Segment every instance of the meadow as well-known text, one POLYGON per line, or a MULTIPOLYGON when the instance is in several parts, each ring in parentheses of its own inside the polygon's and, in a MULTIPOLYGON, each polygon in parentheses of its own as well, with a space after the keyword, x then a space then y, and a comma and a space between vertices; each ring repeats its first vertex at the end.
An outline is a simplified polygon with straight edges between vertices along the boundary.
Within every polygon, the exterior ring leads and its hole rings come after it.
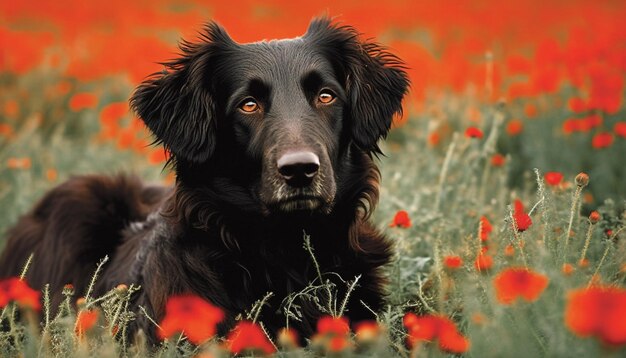
MULTIPOLYGON (((342 296, 321 303, 328 312, 306 347, 299 347, 291 331, 265 332, 258 311, 263 300, 242 315, 241 323, 226 337, 213 336, 220 311, 192 297, 175 297, 165 318, 154 322, 162 328, 163 344, 151 352, 141 335, 130 343, 123 334, 128 323, 145 312, 129 312, 126 307, 139 287, 125 282, 101 298, 66 287, 61 308, 50 307, 47 290, 35 291, 20 277, 0 282, 0 356, 163 356, 227 357, 233 355, 397 357, 433 357, 457 355, 473 357, 619 357, 626 355, 626 195, 626 111, 624 107, 624 81, 626 73, 626 6, 619 2, 569 1, 547 5, 535 0, 519 5, 493 1, 436 3, 392 1, 382 10, 375 2, 306 5, 277 0, 258 4, 247 0, 236 6, 167 1, 122 3, 116 0, 104 4, 88 3, 66 7, 55 2, 0 4, 0 42, 11 45, 0 56, 0 232, 5 232, 47 190, 75 174, 132 172, 148 181, 170 185, 176 178, 164 167, 165 153, 152 145, 148 132, 129 110, 127 100, 135 85, 145 76, 161 69, 155 62, 173 58, 178 37, 192 38, 202 22, 214 17, 240 42, 301 35, 311 17, 325 12, 380 40, 406 61, 413 85, 402 118, 397 118, 379 159, 382 176, 381 199, 373 218, 395 244, 396 257, 387 270, 389 285, 388 305, 375 322, 354 325, 341 317, 342 296), (189 317, 175 307, 187 299, 196 310, 189 317)), ((297 315, 296 296, 285 298, 286 324, 297 315)), ((328 289, 322 276, 308 288, 307 296, 328 289)), ((347 286, 359 280, 345 277, 347 286)))

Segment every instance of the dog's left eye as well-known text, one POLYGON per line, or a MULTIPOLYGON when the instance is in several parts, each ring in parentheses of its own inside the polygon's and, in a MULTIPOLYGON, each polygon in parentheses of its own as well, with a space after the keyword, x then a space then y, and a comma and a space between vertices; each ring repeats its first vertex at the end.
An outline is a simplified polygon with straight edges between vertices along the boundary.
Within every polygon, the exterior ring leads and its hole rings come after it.
POLYGON ((259 106, 257 102, 253 99, 249 98, 245 100, 239 105, 239 109, 246 113, 252 113, 258 110, 259 106))
POLYGON ((324 89, 319 93, 318 97, 318 101, 323 104, 328 104, 332 102, 333 102, 336 97, 335 93, 328 89, 324 89))

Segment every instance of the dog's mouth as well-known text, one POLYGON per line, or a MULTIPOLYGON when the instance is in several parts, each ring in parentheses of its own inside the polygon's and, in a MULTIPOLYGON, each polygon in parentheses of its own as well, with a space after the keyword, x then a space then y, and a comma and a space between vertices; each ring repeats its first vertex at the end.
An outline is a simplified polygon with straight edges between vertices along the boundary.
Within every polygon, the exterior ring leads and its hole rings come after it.
POLYGON ((293 195, 282 199, 276 202, 274 206, 278 210, 287 212, 298 211, 311 211, 316 210, 323 206, 324 202, 323 198, 313 195, 307 195, 301 194, 299 195, 293 195))
POLYGON ((318 211, 324 208, 326 201, 323 197, 317 195, 307 194, 295 194, 287 197, 284 197, 277 200, 268 205, 271 211, 288 212, 295 212, 318 211))

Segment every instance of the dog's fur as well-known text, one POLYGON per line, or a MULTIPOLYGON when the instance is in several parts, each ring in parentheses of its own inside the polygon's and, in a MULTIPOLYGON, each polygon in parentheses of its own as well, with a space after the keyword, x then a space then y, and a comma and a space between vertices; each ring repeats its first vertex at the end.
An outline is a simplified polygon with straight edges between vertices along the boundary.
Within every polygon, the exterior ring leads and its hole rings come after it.
MULTIPOLYGON (((170 163, 178 175, 174 189, 146 186, 133 177, 76 176, 52 190, 9 231, 7 246, 0 260, 0 276, 17 275, 29 254, 34 251, 34 260, 26 279, 38 289, 49 282, 54 304, 59 302, 62 285, 71 283, 83 294, 98 260, 108 254, 111 258, 97 282, 95 294, 102 294, 121 283, 137 283, 143 287, 132 304, 145 306, 154 319, 162 319, 167 296, 185 292, 197 294, 225 310, 227 318, 219 327, 222 334, 232 327, 236 315, 247 310, 269 291, 275 293, 259 318, 271 332, 285 325, 285 318, 278 311, 282 298, 303 288, 317 277, 316 268, 303 246, 303 233, 309 234, 321 271, 338 273, 325 278, 352 280, 358 275, 362 277, 348 304, 346 315, 353 321, 372 318, 369 309, 378 310, 383 305, 385 281, 380 267, 390 261, 391 245, 367 220, 378 199, 379 173, 372 156, 380 152, 377 141, 387 133, 409 84, 400 60, 375 43, 360 41, 354 29, 320 18, 312 22, 306 34, 299 38, 243 44, 234 43, 223 29, 214 23, 207 25, 199 43, 182 42, 180 58, 164 64, 164 71, 151 76, 137 88, 131 99, 132 107, 171 155, 170 163), (319 159, 319 170, 305 183, 291 185, 276 163, 287 154, 304 151, 319 159), (252 101, 257 105, 255 111, 245 113, 243 106, 252 101), (335 97, 328 103, 321 102, 321 91, 335 97)), ((321 312, 313 302, 302 302, 303 322, 291 322, 304 335, 310 335, 321 312)), ((155 339, 154 327, 143 318, 136 323, 155 339)), ((346 285, 338 284, 341 298, 346 285)))

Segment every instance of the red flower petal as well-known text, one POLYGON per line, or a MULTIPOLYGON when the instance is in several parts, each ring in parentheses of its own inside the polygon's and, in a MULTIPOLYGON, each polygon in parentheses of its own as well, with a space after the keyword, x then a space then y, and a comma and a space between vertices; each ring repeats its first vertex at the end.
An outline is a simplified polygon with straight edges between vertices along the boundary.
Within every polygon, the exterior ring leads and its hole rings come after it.
POLYGON ((260 326, 252 322, 246 321, 240 321, 234 329, 230 333, 227 340, 229 349, 231 353, 236 354, 249 350, 256 351, 266 354, 271 354, 275 352, 275 348, 268 339, 260 326))

